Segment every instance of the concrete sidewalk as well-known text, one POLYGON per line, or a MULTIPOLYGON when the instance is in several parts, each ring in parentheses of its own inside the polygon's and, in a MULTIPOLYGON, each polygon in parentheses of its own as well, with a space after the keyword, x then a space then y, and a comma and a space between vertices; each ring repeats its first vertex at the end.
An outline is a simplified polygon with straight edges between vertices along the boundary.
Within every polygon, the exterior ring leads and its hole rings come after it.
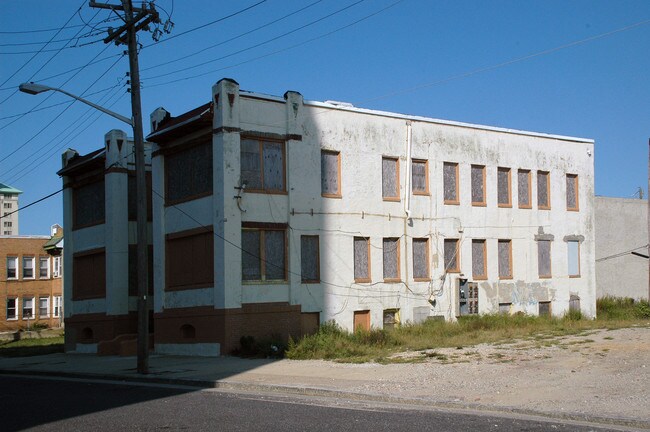
MULTIPOLYGON (((150 373, 144 376, 136 373, 136 357, 105 357, 81 354, 53 354, 35 357, 13 358, 0 358, 0 373, 88 378, 172 384, 239 391, 268 392, 308 395, 381 402, 417 407, 466 409, 523 414, 627 426, 650 430, 650 422, 646 411, 640 416, 634 411, 607 413, 595 407, 591 411, 582 409, 566 409, 566 402, 550 399, 542 392, 546 402, 530 404, 511 402, 523 400, 514 388, 510 398, 499 398, 500 390, 488 381, 483 389, 475 386, 465 389, 458 388, 459 382, 453 380, 463 371, 463 364, 434 365, 428 364, 345 364, 323 361, 311 361, 244 359, 233 357, 206 358, 151 355, 150 360, 150 373)), ((491 370, 490 375, 499 374, 498 370, 491 370)), ((641 399, 641 412, 645 402, 641 399)))

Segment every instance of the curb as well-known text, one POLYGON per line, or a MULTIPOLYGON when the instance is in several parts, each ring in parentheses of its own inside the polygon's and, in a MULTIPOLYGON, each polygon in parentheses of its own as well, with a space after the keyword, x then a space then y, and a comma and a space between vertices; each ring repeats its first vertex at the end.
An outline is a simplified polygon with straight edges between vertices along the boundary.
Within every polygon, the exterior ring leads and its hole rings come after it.
POLYGON ((403 406, 464 411, 471 410, 484 413, 507 414, 538 417, 550 420, 565 420, 589 423, 596 425, 632 427, 646 430, 650 430, 650 422, 627 418, 618 418, 580 414, 549 412, 518 408, 504 407, 498 407, 482 404, 451 401, 436 401, 420 398, 410 398, 368 393, 359 393, 315 387, 299 387, 288 385, 235 382, 224 380, 206 380, 173 378, 128 376, 116 374, 88 373, 34 370, 24 371, 0 369, 0 375, 52 377, 83 379, 91 379, 101 381, 114 381, 170 385, 190 387, 201 389, 211 389, 247 392, 254 392, 277 393, 288 395, 310 396, 384 403, 403 406))

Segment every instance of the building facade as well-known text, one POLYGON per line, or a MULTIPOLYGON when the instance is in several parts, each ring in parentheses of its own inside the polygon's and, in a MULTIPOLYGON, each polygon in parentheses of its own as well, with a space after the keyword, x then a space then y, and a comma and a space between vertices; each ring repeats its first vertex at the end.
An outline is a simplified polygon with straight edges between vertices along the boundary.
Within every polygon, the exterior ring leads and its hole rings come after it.
MULTIPOLYGON (((155 350, 161 353, 207 355, 227 354, 238 348, 242 336, 293 338, 315 331, 320 323, 333 320, 345 329, 390 327, 435 318, 454 320, 462 314, 518 313, 561 315, 574 308, 595 317, 594 219, 593 204, 593 140, 512 130, 362 109, 341 102, 306 102, 299 93, 290 91, 281 97, 241 91, 237 82, 225 78, 213 86, 210 102, 176 118, 160 107, 151 116, 152 132, 147 138, 152 144, 153 333, 155 350)), ((108 270, 111 266, 106 253, 106 297, 91 310, 109 310, 108 270)), ((65 253, 77 254, 82 232, 71 233, 77 244, 65 253)), ((98 231, 89 249, 110 238, 98 231)), ((88 306, 72 304, 73 315, 88 306)), ((70 190, 65 207, 72 210, 70 190)))
POLYGON ((3 183, 0 183, 0 207, 2 214, 0 229, 1 229, 0 234, 5 235, 19 235, 19 212, 17 211, 19 208, 19 195, 23 192, 19 190, 3 183))
POLYGON ((4 306, 0 316, 0 331, 28 330, 35 326, 62 327, 62 302, 62 231, 53 231, 52 237, 44 236, 0 236, 0 273, 2 277, 0 284, 0 300, 4 306))
POLYGON ((595 231, 596 255, 597 296, 629 297, 635 299, 648 299, 649 294, 648 283, 648 201, 641 199, 618 198, 597 196, 595 200, 595 231))
MULTIPOLYGON (((123 131, 113 130, 105 135, 105 146, 82 157, 75 150, 68 150, 63 155, 63 167, 58 174, 62 176, 64 189, 64 220, 66 244, 64 255, 68 277, 64 279, 66 333, 65 337, 66 351, 97 352, 99 343, 112 341, 120 336, 134 342, 137 329, 136 283, 137 279, 136 254, 136 213, 134 144, 123 131)), ((147 169, 150 169, 150 146, 147 147, 147 169)))

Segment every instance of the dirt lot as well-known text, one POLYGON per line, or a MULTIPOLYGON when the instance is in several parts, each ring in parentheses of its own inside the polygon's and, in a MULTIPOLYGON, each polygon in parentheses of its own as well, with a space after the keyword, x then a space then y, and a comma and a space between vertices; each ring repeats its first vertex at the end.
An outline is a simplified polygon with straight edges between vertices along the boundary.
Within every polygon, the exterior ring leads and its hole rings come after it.
POLYGON ((356 391, 380 393, 390 392, 393 396, 418 397, 446 402, 456 402, 526 411, 565 413, 570 416, 600 417, 630 419, 647 423, 650 429, 650 327, 591 331, 576 336, 560 337, 541 337, 497 345, 482 345, 458 349, 438 349, 434 351, 400 354, 405 359, 427 357, 423 363, 381 366, 377 365, 341 365, 342 368, 369 367, 383 369, 375 383, 359 386, 356 391))

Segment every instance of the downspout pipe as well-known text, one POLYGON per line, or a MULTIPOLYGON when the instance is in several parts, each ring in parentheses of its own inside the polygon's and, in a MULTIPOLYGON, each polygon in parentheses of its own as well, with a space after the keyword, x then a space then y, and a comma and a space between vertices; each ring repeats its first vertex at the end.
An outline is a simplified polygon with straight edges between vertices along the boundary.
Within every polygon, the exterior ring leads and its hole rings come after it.
POLYGON ((411 173, 412 165, 412 126, 411 121, 406 121, 407 143, 406 159, 405 200, 405 212, 408 220, 411 218, 411 208, 410 210, 411 202, 412 177, 411 173))

